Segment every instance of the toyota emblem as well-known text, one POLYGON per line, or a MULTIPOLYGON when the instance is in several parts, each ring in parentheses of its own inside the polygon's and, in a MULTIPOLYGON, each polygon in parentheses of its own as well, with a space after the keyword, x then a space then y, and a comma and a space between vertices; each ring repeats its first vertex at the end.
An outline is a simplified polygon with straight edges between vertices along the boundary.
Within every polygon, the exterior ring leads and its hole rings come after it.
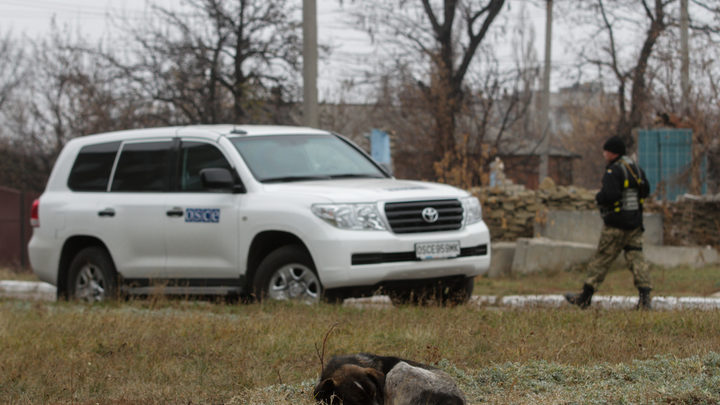
POLYGON ((434 223, 438 220, 439 216, 438 212, 435 208, 431 207, 427 207, 422 210, 422 216, 426 223, 434 223))

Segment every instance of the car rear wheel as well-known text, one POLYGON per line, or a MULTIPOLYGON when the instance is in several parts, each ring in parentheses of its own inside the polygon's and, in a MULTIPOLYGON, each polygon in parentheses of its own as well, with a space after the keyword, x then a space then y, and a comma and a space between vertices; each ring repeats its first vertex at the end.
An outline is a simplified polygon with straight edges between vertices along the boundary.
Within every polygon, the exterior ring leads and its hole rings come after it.
POLYGON ((68 298, 88 302, 98 302, 107 300, 115 297, 117 290, 117 278, 114 265, 110 257, 104 249, 97 247, 89 247, 80 251, 73 259, 70 266, 67 287, 68 285, 68 298))
POLYGON ((315 303, 319 301, 322 295, 322 286, 316 273, 312 259, 307 252, 298 246, 288 245, 277 249, 269 254, 259 265, 253 284, 254 292, 257 299, 284 300, 294 300, 315 303))

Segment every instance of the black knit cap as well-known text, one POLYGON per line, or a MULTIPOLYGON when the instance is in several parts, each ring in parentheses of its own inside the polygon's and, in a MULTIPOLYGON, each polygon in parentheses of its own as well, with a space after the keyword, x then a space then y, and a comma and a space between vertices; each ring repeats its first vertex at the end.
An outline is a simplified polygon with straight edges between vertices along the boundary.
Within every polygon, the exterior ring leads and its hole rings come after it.
POLYGON ((621 138, 617 136, 612 136, 605 142, 602 149, 619 155, 624 155, 626 150, 625 145, 621 138))

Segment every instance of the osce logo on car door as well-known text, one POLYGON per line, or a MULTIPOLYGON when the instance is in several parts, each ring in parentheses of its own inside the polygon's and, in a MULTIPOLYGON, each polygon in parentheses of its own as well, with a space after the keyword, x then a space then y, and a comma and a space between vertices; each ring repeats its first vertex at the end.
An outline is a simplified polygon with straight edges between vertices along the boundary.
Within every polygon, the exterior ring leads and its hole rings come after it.
POLYGON ((220 218, 220 209, 194 208, 186 208, 185 222, 213 223, 218 223, 220 218))

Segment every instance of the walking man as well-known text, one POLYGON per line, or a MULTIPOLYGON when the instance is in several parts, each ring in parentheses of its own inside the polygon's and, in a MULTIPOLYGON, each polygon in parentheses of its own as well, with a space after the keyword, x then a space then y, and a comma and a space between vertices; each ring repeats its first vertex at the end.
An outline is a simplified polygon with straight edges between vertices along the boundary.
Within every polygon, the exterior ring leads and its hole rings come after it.
POLYGON ((603 146, 603 155, 607 163, 606 169, 602 179, 602 187, 595 197, 604 223, 597 249, 588 265, 587 276, 584 282, 583 291, 578 294, 565 294, 567 301, 584 309, 589 306, 593 295, 604 280, 612 263, 622 250, 634 278, 634 284, 639 292, 638 310, 651 308, 649 267, 642 252, 643 234, 644 229, 642 208, 644 199, 649 195, 649 185, 644 171, 625 154, 625 145, 621 138, 614 136, 607 140, 603 146))

